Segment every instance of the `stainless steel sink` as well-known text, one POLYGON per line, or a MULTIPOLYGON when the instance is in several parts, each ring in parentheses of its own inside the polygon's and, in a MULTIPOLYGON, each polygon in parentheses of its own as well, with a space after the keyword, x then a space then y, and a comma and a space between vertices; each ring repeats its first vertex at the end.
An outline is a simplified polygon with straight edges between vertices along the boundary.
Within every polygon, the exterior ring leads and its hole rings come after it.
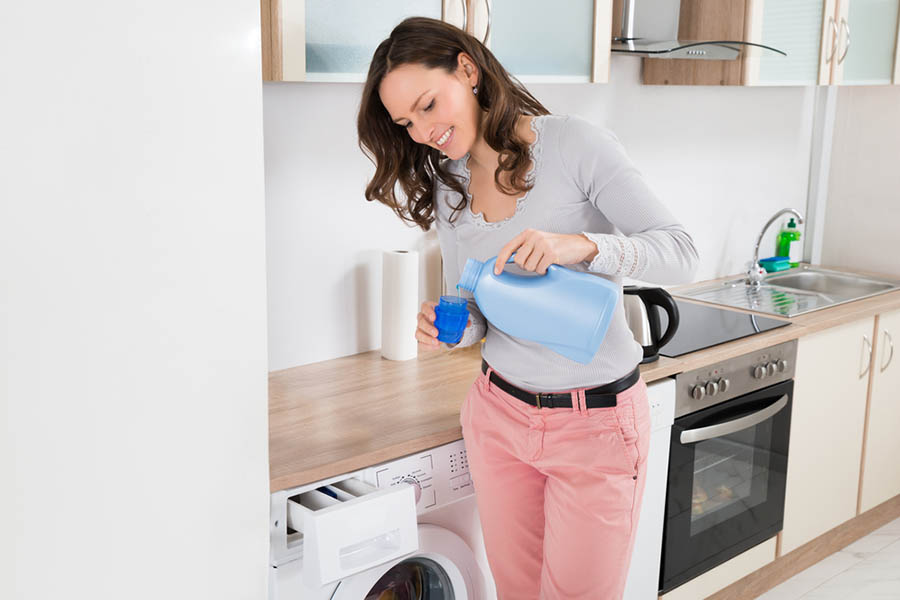
POLYGON ((864 277, 830 271, 816 270, 805 267, 795 272, 781 273, 775 274, 766 278, 766 283, 776 286, 817 293, 830 297, 847 300, 861 298, 898 288, 896 284, 864 277))
POLYGON ((900 281, 870 277, 805 265, 797 268, 768 275, 759 286, 747 284, 745 278, 722 282, 683 292, 674 292, 675 295, 717 304, 781 316, 790 317, 900 289, 900 281))

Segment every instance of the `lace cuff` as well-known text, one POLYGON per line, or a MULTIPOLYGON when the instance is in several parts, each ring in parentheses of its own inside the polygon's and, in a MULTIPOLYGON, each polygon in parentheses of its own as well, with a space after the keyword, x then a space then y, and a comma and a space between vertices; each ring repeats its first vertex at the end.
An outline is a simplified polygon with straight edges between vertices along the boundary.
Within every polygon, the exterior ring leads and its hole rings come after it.
POLYGON ((632 238, 607 234, 581 232, 597 246, 598 253, 588 266, 588 271, 614 276, 637 278, 646 270, 648 262, 648 254, 639 241, 632 238))
POLYGON ((454 344, 441 343, 442 347, 449 350, 454 348, 470 346, 478 342, 485 337, 487 328, 485 319, 481 314, 470 310, 470 317, 471 323, 464 331, 460 341, 454 344))

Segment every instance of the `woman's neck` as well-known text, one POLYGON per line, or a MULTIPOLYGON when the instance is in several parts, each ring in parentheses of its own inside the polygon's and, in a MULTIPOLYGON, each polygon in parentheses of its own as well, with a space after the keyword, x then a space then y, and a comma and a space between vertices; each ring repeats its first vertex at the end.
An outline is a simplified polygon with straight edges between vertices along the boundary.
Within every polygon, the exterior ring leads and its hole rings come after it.
MULTIPOLYGON (((499 166, 499 152, 495 151, 485 140, 483 134, 483 127, 480 127, 477 138, 473 146, 469 152, 469 167, 490 172, 494 172, 499 166)), ((520 137, 529 138, 523 133, 530 125, 530 119, 533 118, 526 115, 520 115, 517 120, 516 127, 520 137)))

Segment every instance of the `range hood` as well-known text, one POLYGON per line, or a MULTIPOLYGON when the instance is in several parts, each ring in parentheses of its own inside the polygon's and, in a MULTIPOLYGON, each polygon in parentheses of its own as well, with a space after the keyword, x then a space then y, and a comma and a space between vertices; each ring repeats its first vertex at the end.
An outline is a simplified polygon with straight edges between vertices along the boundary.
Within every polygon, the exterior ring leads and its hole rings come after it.
POLYGON ((786 56, 785 52, 765 45, 739 40, 678 40, 681 0, 623 0, 623 12, 621 34, 613 38, 610 51, 644 57, 719 60, 733 60, 739 57, 743 48, 750 46, 760 48, 786 56))

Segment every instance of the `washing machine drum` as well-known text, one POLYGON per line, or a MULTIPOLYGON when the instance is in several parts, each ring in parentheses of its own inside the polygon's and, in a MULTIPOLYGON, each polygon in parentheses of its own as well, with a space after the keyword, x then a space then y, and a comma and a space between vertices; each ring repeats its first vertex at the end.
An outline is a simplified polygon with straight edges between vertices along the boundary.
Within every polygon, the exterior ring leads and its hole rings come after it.
POLYGON ((469 546, 457 535, 443 528, 421 523, 418 527, 419 549, 414 554, 368 570, 341 581, 332 595, 332 600, 482 600, 484 592, 483 575, 469 546))

